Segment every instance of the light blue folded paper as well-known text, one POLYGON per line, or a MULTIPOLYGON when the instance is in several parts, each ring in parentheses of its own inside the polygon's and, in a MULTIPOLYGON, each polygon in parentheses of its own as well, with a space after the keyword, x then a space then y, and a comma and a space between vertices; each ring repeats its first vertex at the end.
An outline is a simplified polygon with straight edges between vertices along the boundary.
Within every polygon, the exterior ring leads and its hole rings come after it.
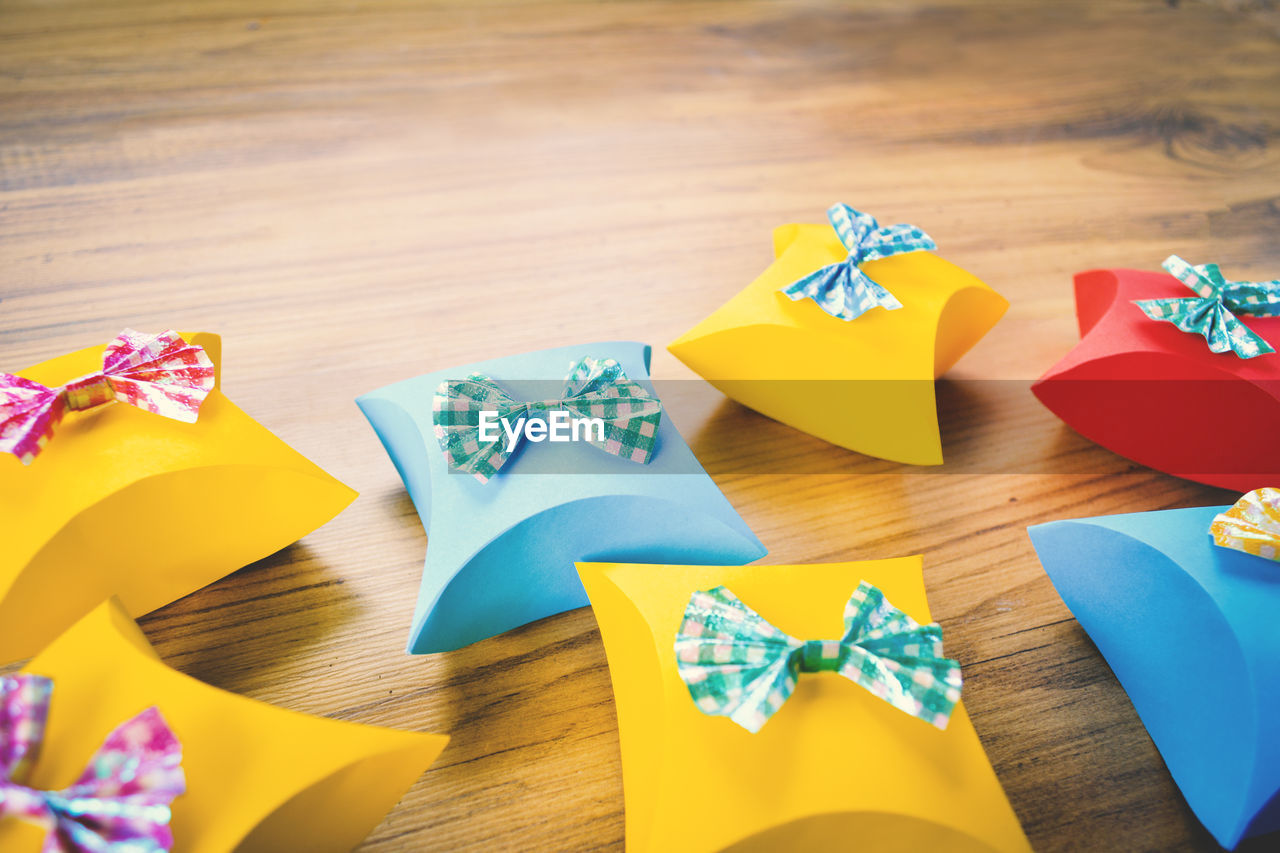
POLYGON ((650 346, 633 342, 607 342, 553 349, 470 364, 404 380, 356 399, 397 468, 427 530, 429 543, 408 651, 416 655, 456 649, 524 624, 588 604, 574 561, 740 565, 762 557, 767 551, 707 475, 664 411, 652 460, 646 466, 619 458, 583 442, 521 442, 500 472, 487 484, 447 468, 445 456, 433 432, 433 396, 439 383, 477 373, 488 375, 518 400, 542 400, 561 386, 571 364, 586 356, 618 359, 627 377, 649 387, 650 346))
POLYGON ((1206 507, 1060 521, 1030 527, 1028 532, 1045 569, 1063 599, 1098 647, 1127 693, 1192 810, 1220 844, 1230 850, 1246 838, 1280 830, 1280 572, 1275 562, 1214 545, 1208 531, 1213 518, 1228 507, 1206 507))

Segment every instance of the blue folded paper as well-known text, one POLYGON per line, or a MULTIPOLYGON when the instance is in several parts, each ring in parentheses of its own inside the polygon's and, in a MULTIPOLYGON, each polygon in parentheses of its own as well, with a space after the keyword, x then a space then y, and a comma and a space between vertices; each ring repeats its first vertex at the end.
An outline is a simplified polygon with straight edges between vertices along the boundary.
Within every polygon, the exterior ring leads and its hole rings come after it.
POLYGON ((398 382, 356 399, 397 467, 430 538, 408 651, 416 655, 456 649, 533 621, 588 604, 574 561, 740 565, 757 559, 767 552, 697 461, 665 411, 659 424, 654 454, 647 466, 614 456, 584 442, 521 444, 500 472, 487 484, 463 473, 451 472, 433 429, 433 396, 440 383, 478 373, 490 376, 518 400, 542 400, 562 382, 570 365, 585 357, 617 359, 628 378, 649 387, 650 346, 633 342, 608 342, 558 348, 461 366, 398 382))
POLYGON ((1214 545, 1208 531, 1213 518, 1228 507, 1206 507, 1059 521, 1030 527, 1028 532, 1045 569, 1061 597, 1096 644, 1127 693, 1192 810, 1221 845, 1232 849, 1244 839, 1280 830, 1280 573, 1271 561, 1214 545))

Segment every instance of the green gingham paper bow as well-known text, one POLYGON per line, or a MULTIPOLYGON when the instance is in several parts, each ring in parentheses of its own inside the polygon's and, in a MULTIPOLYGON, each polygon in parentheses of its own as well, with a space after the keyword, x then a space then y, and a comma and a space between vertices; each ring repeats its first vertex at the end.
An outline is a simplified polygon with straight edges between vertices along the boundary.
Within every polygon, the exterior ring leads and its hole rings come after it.
POLYGON ((699 710, 706 714, 725 716, 755 734, 792 694, 800 672, 836 671, 894 707, 944 730, 961 693, 962 679, 958 662, 942 657, 941 627, 935 623, 921 626, 887 601, 882 591, 863 580, 851 597, 844 611, 845 636, 840 640, 802 642, 775 628, 724 587, 693 593, 675 642, 678 671, 699 710))
POLYGON ((1196 293, 1199 297, 1135 300, 1135 304, 1151 319, 1170 322, 1183 331, 1202 335, 1208 341, 1209 349, 1215 353, 1233 352, 1242 359, 1249 359, 1275 351, 1268 343, 1239 320, 1237 316, 1268 317, 1280 316, 1280 280, 1261 282, 1231 281, 1224 278, 1216 264, 1192 265, 1174 254, 1162 263, 1163 268, 1196 293))
POLYGON ((935 242, 919 228, 904 224, 880 227, 874 217, 844 204, 837 204, 828 209, 828 218, 849 254, 845 260, 824 267, 782 288, 781 292, 794 301, 810 297, 829 315, 850 322, 877 305, 891 311, 901 308, 901 303, 882 286, 867 276, 858 266, 863 262, 911 252, 937 249, 935 242))
POLYGON ((519 439, 507 446, 500 428, 497 441, 481 441, 480 412, 496 412, 499 420, 518 425, 535 412, 565 411, 578 418, 598 418, 604 421, 603 437, 587 428, 586 440, 606 452, 645 465, 652 459, 663 404, 639 383, 627 379, 617 360, 586 357, 571 365, 561 399, 521 403, 510 396, 491 378, 477 373, 462 380, 446 380, 438 386, 433 401, 435 434, 443 449, 450 469, 472 474, 484 484, 504 466, 519 439))

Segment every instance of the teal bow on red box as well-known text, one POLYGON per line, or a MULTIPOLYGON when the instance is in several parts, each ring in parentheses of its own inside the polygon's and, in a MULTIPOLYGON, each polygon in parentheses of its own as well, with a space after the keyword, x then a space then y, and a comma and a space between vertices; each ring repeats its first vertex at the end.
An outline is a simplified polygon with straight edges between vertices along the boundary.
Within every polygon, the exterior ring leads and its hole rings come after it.
POLYGON ((674 643, 678 670, 698 708, 706 714, 725 716, 754 734, 793 694, 800 672, 836 671, 895 708, 944 730, 961 695, 962 679, 958 662, 942 657, 942 631, 936 623, 922 626, 891 604, 878 588, 863 581, 853 593, 844 611, 845 635, 839 640, 799 641, 773 626, 724 587, 693 593, 674 643))
POLYGON ((851 322, 875 306, 895 311, 903 306, 897 298, 861 270, 860 263, 905 253, 936 249, 936 243, 924 232, 915 226, 902 224, 881 227, 874 217, 844 204, 837 204, 828 209, 828 218, 849 254, 845 260, 824 267, 782 288, 780 292, 795 301, 807 298, 813 299, 823 311, 836 318, 851 322))
POLYGON ((584 439, 605 452, 633 462, 647 464, 654 453, 663 404, 641 384, 628 379, 617 360, 586 357, 570 365, 561 398, 530 402, 517 401, 489 377, 477 373, 462 380, 448 380, 439 384, 433 399, 434 432, 444 452, 449 470, 470 473, 484 484, 504 466, 518 443, 520 432, 515 433, 517 440, 507 443, 499 429, 491 441, 481 435, 481 414, 490 413, 509 425, 517 425, 536 412, 564 411, 581 418, 597 418, 603 421, 603 431, 597 434, 588 429, 584 439))
POLYGON ((51 437, 56 427, 68 411, 83 411, 116 401, 187 424, 197 421, 199 408, 215 385, 215 367, 201 346, 187 343, 175 330, 151 336, 127 329, 105 347, 102 370, 53 389, 22 377, 0 372, 0 451, 16 455, 25 465, 33 461, 51 437))
POLYGON ((41 676, 20 675, 0 678, 0 819, 10 816, 38 824, 47 830, 42 853, 103 853, 120 850, 129 853, 160 853, 173 847, 170 803, 185 790, 181 745, 156 708, 149 708, 112 731, 75 784, 61 791, 45 791, 22 784, 37 759, 44 740, 53 682, 41 676))
POLYGON ((1233 352, 1241 358, 1247 359, 1275 352, 1274 348, 1242 322, 1236 316, 1267 317, 1280 317, 1280 280, 1256 282, 1226 280, 1216 264, 1192 265, 1176 255, 1172 255, 1162 263, 1163 268, 1196 293, 1198 297, 1135 300, 1135 304, 1150 318, 1171 323, 1183 331, 1203 336, 1214 353, 1233 352))

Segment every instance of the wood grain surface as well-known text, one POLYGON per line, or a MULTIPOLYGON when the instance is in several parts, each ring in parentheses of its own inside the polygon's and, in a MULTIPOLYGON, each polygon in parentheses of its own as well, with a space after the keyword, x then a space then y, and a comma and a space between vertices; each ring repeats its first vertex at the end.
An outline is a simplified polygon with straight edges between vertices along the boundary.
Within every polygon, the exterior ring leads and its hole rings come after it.
MULTIPOLYGON (((1013 303, 1004 321, 952 372, 958 379, 1034 379, 1075 343, 1070 274, 1094 266, 1156 267, 1169 252, 1222 263, 1233 278, 1274 277, 1280 269, 1280 22, 1265 2, 675 2, 272 0, 0 0, 0 369, 11 370, 136 329, 212 330, 224 335, 224 391, 251 415, 362 494, 349 510, 301 542, 141 620, 144 630, 170 665, 222 688, 316 715, 451 734, 451 746, 369 838, 362 851, 621 849, 623 805, 615 712, 605 656, 590 609, 563 614, 448 655, 403 655, 427 539, 395 472, 352 399, 392 381, 468 361, 577 341, 624 338, 653 342, 658 379, 693 378, 663 347, 764 269, 775 224, 815 220, 836 199, 929 230, 947 257, 990 283, 1013 303)), ((1032 402, 981 397, 1007 385, 952 383, 970 389, 943 406, 949 453, 965 441, 995 442, 1021 461, 987 472, 914 471, 861 459, 793 433, 795 452, 839 459, 839 474, 734 467, 770 422, 730 402, 671 412, 776 564, 924 553, 930 602, 966 675, 966 705, 1028 835, 1038 850, 1217 850, 1184 803, 1121 688, 1040 570, 1024 527, 1057 518, 1226 502, 1232 495, 1141 469, 1085 442, 1032 402)))

